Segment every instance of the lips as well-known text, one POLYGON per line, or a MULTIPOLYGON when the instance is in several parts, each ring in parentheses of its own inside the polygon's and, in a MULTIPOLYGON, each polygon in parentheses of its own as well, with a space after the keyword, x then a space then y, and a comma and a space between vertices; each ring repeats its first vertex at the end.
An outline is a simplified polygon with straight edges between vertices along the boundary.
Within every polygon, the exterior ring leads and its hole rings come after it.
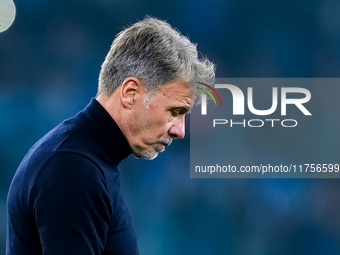
POLYGON ((161 144, 165 146, 167 146, 171 144, 171 143, 160 142, 160 144, 161 144))
POLYGON ((154 146, 155 151, 159 153, 159 152, 163 152, 164 151, 166 146, 168 146, 172 143, 172 139, 162 139, 158 140, 155 144, 157 146, 154 146))
POLYGON ((165 146, 169 146, 172 142, 172 141, 171 137, 170 139, 167 139, 163 138, 165 139, 161 139, 158 141, 156 142, 165 146))

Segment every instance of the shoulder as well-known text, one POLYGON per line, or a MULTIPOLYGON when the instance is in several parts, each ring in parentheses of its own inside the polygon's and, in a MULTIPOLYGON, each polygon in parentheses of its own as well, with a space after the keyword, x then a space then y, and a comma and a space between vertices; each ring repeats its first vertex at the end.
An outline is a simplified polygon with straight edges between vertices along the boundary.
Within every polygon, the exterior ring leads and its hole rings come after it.
POLYGON ((95 181, 104 186, 106 185, 105 175, 102 172, 99 166, 91 159, 80 153, 75 152, 55 151, 51 156, 46 163, 37 174, 33 180, 32 184, 37 182, 41 182, 44 184, 58 183, 78 185, 84 184, 95 181))
POLYGON ((40 204, 45 204, 51 201, 59 201, 62 203, 76 203, 80 199, 85 203, 92 201, 101 200, 110 208, 110 201, 107 188, 105 175, 103 174, 95 163, 89 159, 79 154, 67 152, 55 152, 51 158, 47 162, 32 181, 29 187, 28 202, 31 208, 34 208, 37 201, 45 201, 40 204))
POLYGON ((105 177, 97 166, 90 160, 82 155, 66 152, 56 152, 48 161, 46 165, 41 170, 29 187, 27 200, 29 209, 33 215, 38 216, 49 214, 81 215, 91 213, 99 209, 104 215, 107 223, 113 210, 111 196, 107 188, 105 177))

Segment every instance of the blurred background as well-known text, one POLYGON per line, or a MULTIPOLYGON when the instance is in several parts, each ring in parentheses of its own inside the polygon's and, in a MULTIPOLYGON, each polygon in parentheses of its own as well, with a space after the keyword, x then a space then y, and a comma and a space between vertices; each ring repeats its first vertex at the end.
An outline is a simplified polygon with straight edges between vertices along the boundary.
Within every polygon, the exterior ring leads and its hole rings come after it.
MULTIPOLYGON (((116 34, 124 28, 148 15, 166 20, 197 44, 199 51, 217 65, 217 77, 340 77, 340 2, 335 0, 290 0, 280 1, 250 0, 228 1, 216 0, 206 1, 198 0, 166 1, 67 0, 15 0, 17 15, 13 25, 6 31, 0 33, 0 254, 5 254, 6 216, 6 196, 12 178, 21 160, 32 145, 58 123, 82 110, 96 93, 98 72, 116 34)), ((154 161, 136 160, 132 155, 120 165, 125 196, 137 230, 141 255, 234 254, 274 255, 289 254, 340 254, 340 179, 190 179, 189 162, 189 133, 184 140, 177 141, 154 161)))

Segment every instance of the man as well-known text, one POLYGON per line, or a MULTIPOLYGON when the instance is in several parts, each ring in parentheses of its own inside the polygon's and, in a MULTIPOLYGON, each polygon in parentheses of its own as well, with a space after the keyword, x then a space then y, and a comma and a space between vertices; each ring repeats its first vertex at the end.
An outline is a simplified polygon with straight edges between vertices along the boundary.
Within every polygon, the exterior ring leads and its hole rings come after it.
POLYGON ((101 69, 97 97, 81 112, 57 126, 34 145, 22 161, 13 179, 8 196, 7 255, 28 254, 60 255, 75 254, 79 255, 96 254, 139 254, 136 239, 136 235, 129 212, 124 201, 120 187, 119 172, 117 168, 119 162, 132 153, 138 158, 152 159, 175 139, 182 139, 185 134, 184 119, 195 99, 196 81, 209 82, 214 76, 214 65, 207 60, 202 61, 198 60, 196 46, 165 22, 150 17, 122 31, 115 39, 101 69))

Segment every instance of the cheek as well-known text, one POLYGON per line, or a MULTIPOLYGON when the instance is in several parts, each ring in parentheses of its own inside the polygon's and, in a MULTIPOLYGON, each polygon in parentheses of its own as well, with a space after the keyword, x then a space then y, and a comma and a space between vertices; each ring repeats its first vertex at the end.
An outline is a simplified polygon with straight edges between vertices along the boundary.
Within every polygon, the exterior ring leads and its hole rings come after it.
POLYGON ((160 119, 156 116, 151 114, 146 113, 142 114, 139 114, 134 117, 134 121, 135 129, 136 133, 143 134, 147 136, 149 136, 158 135, 160 128, 165 125, 164 124, 166 121, 164 119, 160 119))
POLYGON ((173 120, 171 115, 163 109, 157 105, 153 105, 155 106, 150 106, 147 117, 148 121, 147 121, 150 127, 160 128, 163 127, 173 120))
POLYGON ((149 109, 141 109, 132 116, 134 125, 133 130, 134 135, 139 136, 151 142, 151 140, 158 139, 164 136, 170 128, 173 120, 173 116, 168 112, 164 110, 157 106, 150 106, 149 109))
POLYGON ((173 118, 168 116, 164 116, 164 114, 161 115, 153 115, 148 119, 146 127, 147 130, 145 130, 148 134, 150 136, 154 137, 156 136, 158 140, 160 137, 164 137, 164 136, 167 132, 171 126, 171 123, 173 118))
POLYGON ((171 119, 163 116, 154 116, 150 118, 148 122, 150 128, 156 130, 154 131, 158 132, 156 131, 161 132, 166 129, 169 124, 171 121, 171 119))
POLYGON ((149 128, 150 124, 149 118, 147 112, 142 109, 140 109, 132 114, 128 122, 131 132, 132 130, 133 135, 138 136, 145 132, 148 128, 149 128))

